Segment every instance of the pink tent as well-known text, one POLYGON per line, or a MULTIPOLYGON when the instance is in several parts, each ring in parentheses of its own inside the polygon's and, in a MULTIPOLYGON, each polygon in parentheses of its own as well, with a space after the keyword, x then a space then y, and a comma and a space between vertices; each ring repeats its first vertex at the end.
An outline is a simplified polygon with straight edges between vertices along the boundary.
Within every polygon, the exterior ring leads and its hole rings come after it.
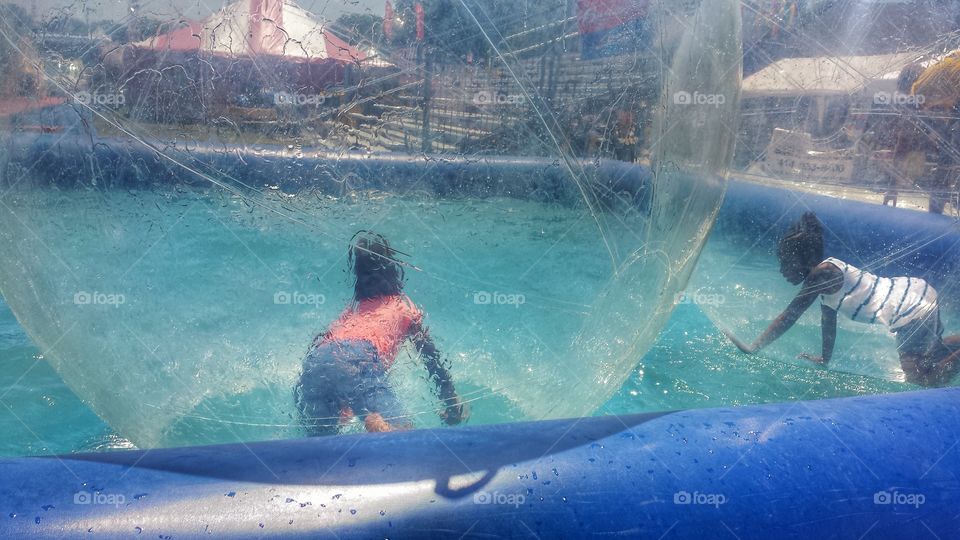
POLYGON ((158 51, 192 51, 234 57, 250 57, 275 56, 287 61, 333 60, 352 63, 364 61, 366 55, 334 35, 308 13, 290 0, 238 0, 200 22, 184 22, 180 27, 155 37, 132 44, 136 48, 158 51))
POLYGON ((105 83, 120 87, 127 95, 129 105, 141 115, 160 122, 203 121, 223 115, 231 107, 269 108, 273 105, 271 97, 281 93, 319 95, 368 69, 384 69, 379 60, 371 57, 332 34, 323 24, 290 0, 238 0, 199 22, 180 21, 174 28, 154 37, 114 49, 105 55, 105 83))

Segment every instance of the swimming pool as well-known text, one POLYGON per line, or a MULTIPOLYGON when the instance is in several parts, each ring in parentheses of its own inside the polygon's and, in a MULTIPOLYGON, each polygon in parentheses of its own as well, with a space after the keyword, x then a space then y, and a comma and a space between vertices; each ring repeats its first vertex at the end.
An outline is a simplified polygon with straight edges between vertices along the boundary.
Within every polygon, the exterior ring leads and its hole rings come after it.
MULTIPOLYGON (((566 361, 556 373, 574 375, 571 361, 518 330, 539 316, 541 329, 569 324, 578 293, 585 299, 602 287, 606 274, 588 260, 605 258, 592 225, 581 241, 572 224, 585 215, 563 195, 530 200, 484 189, 481 196, 429 197, 459 178, 499 187, 504 176, 542 183, 556 167, 535 158, 436 163, 426 189, 400 195, 379 183, 385 177, 398 184, 423 165, 414 158, 393 160, 389 174, 351 175, 360 188, 333 193, 269 184, 257 191, 269 205, 247 204, 252 198, 178 183, 124 184, 123 180, 163 179, 161 175, 94 176, 109 186, 75 186, 68 166, 50 166, 68 173, 15 186, 6 200, 8 224, 25 215, 36 226, 6 238, 69 238, 55 252, 38 243, 12 244, 25 265, 41 270, 19 299, 27 317, 48 317, 65 330, 81 325, 80 354, 95 358, 131 346, 147 364, 123 364, 134 356, 115 354, 89 380, 96 399, 135 396, 127 410, 106 410, 104 416, 157 445, 242 440, 234 445, 7 461, 12 475, 34 486, 9 499, 11 532, 94 529, 115 536, 130 530, 196 533, 197 522, 232 535, 269 527, 279 534, 308 535, 337 521, 346 535, 380 534, 401 523, 413 530, 438 522, 464 531, 463 515, 475 515, 489 534, 514 530, 518 522, 486 519, 512 500, 519 520, 537 516, 531 526, 547 536, 592 528, 595 521, 576 518, 583 507, 603 506, 590 516, 623 530, 636 508, 647 508, 646 527, 661 534, 680 518, 679 536, 696 536, 699 524, 730 519, 739 535, 756 538, 773 530, 817 532, 838 525, 843 532, 863 531, 888 508, 875 502, 877 495, 932 496, 928 503, 882 515, 890 531, 916 530, 918 516, 936 530, 948 528, 956 390, 908 392, 893 362, 890 337, 869 328, 842 327, 835 369, 824 370, 794 358, 799 350, 814 350, 819 339, 814 321, 803 321, 779 347, 760 357, 743 357, 722 339, 715 322, 749 338, 791 295, 773 266, 772 245, 791 218, 807 208, 818 213, 832 232, 828 250, 874 270, 923 275, 943 291, 948 329, 956 316, 950 293, 956 272, 956 223, 951 219, 733 182, 685 295, 666 298, 676 314, 648 355, 627 357, 629 364, 643 363, 596 405, 575 401, 566 379, 542 381, 537 370, 566 361), (342 273, 345 241, 319 234, 270 210, 276 208, 307 209, 338 236, 366 226, 368 212, 388 224, 408 256, 409 291, 425 309, 443 349, 454 352, 453 365, 476 409, 470 425, 460 429, 252 444, 254 438, 295 438, 290 389, 305 340, 335 313, 350 292, 347 277, 318 281, 315 260, 335 261, 324 269, 342 273), (481 425, 531 413, 540 402, 523 402, 527 387, 502 375, 528 373, 540 389, 554 390, 549 399, 608 416, 551 422, 481 425), (439 328, 472 324, 514 332, 492 346, 506 352, 491 364, 476 362, 476 351, 491 347, 480 332, 449 344, 439 328), (530 256, 522 247, 567 233, 560 252, 534 259, 537 275, 528 278, 511 262, 530 256), (489 283, 460 271, 460 260, 526 288, 479 289, 489 283), (431 228, 393 222, 413 208, 417 223, 441 227, 456 249, 423 239, 431 228), (151 351, 190 349, 191 364, 149 361, 151 351), (565 294, 532 294, 522 302, 476 298, 479 292, 514 294, 545 289, 565 294), (825 490, 836 498, 825 521, 808 520, 825 490), (773 405, 666 412, 684 406, 737 405, 762 400, 778 401, 773 405), (908 469, 889 457, 906 437, 912 461, 908 469), (199 341, 162 339, 164 327, 180 327, 199 341), (715 501, 684 517, 686 495, 715 501), (887 395, 832 402, 810 398, 879 393, 887 395), (143 367, 163 386, 134 385, 143 367), (170 367, 185 368, 186 380, 158 378, 170 367), (799 514, 782 502, 800 497, 809 505, 799 514), (151 342, 128 329, 145 320, 151 342), (760 497, 766 501, 764 520, 751 519, 760 497), (24 302, 38 294, 57 300, 47 305, 24 302), (120 505, 85 506, 93 496, 120 505), (479 168, 496 174, 445 175, 479 168), (224 352, 239 355, 227 364, 215 361, 224 352), (247 323, 271 330, 250 336, 247 323), (510 255, 502 259, 488 256, 492 247, 510 255), (53 477, 63 489, 39 486, 53 477), (89 483, 61 478, 71 472, 89 483), (870 477, 851 480, 851 469, 870 477), (911 437, 921 424, 926 436, 911 437)), ((618 185, 619 217, 647 218, 645 167, 599 164, 601 185, 618 185)), ((394 381, 414 411, 435 422, 424 382, 416 373, 396 370, 394 381)), ((383 171, 377 158, 337 156, 337 167, 383 171)), ((69 164, 83 153, 62 145, 56 159, 69 164)), ((95 440, 122 446, 98 425, 95 440)), ((60 347, 61 369, 78 369, 60 347)), ((271 155, 247 155, 247 163, 267 163, 271 155)))
MULTIPOLYGON (((152 190, 116 190, 107 197, 53 191, 48 199, 30 198, 37 212, 57 208, 56 219, 45 222, 54 230, 65 231, 93 206, 114 205, 109 226, 123 233, 105 239, 97 227, 78 228, 66 234, 75 250, 58 252, 99 294, 123 290, 123 304, 81 307, 109 312, 120 309, 129 323, 153 327, 183 324, 164 320, 159 314, 180 313, 177 306, 190 305, 191 325, 207 325, 222 338, 201 332, 194 339, 227 344, 229 353, 219 352, 195 370, 240 364, 216 378, 220 392, 204 390, 203 399, 174 405, 178 416, 167 443, 187 445, 301 436, 297 424, 291 421, 292 388, 308 341, 340 312, 351 291, 341 244, 294 227, 284 228, 237 199, 160 188, 152 190), (129 251, 145 244, 153 247, 112 285, 95 281, 129 251), (108 241, 116 258, 83 257, 88 243, 108 241), (215 259, 231 261, 222 273, 199 277, 195 268, 215 259), (324 277, 312 272, 316 259, 337 261, 324 277), (155 224, 179 222, 187 235, 168 233, 155 224), (276 292, 292 295, 288 304, 273 304, 276 292), (137 288, 140 281, 150 281, 151 289, 137 288), (257 359, 258 350, 271 353, 257 359)), ((471 329, 502 328, 501 337, 522 326, 532 310, 548 311, 556 342, 578 329, 563 314, 589 309, 592 275, 603 275, 602 252, 590 236, 581 237, 544 257, 529 258, 530 243, 547 242, 569 228, 572 219, 565 207, 507 199, 442 200, 369 191, 340 200, 330 197, 314 198, 317 213, 336 216, 330 236, 343 237, 376 221, 423 271, 408 270, 408 292, 424 308, 440 349, 452 356, 455 378, 473 402, 473 424, 504 422, 519 415, 509 397, 518 372, 537 368, 521 351, 532 345, 528 339, 501 340, 471 329), (520 284, 525 297, 521 304, 474 304, 485 273, 520 284), (560 301, 537 297, 537 290, 556 290, 571 282, 583 284, 560 301), (431 231, 444 230, 443 242, 458 246, 454 259, 431 231), (568 270, 567 260, 600 261, 568 270), (489 362, 491 355, 510 359, 513 364, 489 362), (423 219, 409 224, 410 208, 423 219), (564 281, 554 284, 541 282, 547 277, 564 281)), ((737 198, 757 195, 738 183, 720 217, 717 229, 705 248, 687 290, 660 337, 616 394, 591 413, 602 415, 737 405, 904 391, 915 387, 903 382, 892 337, 878 327, 851 324, 842 326, 836 358, 828 370, 794 358, 799 352, 817 350, 820 322, 810 314, 773 348, 756 357, 741 356, 724 338, 713 321, 721 321, 746 337, 756 335, 787 303, 795 290, 780 277, 772 250, 776 229, 745 247, 743 236, 753 237, 737 212, 737 198)), ((3 416, 9 434, 2 452, 9 456, 131 447, 75 398, 45 361, 31 367, 39 353, 5 309, 4 360, 12 368, 4 374, 14 385, 3 400, 12 410, 3 416)), ((435 406, 411 357, 394 369, 394 381, 411 411, 430 411, 435 406)), ((942 296, 948 335, 958 320, 949 288, 942 296)), ((158 408, 164 394, 137 388, 146 407, 158 408)), ((548 334, 532 344, 555 354, 548 334)), ((423 413, 414 417, 422 428, 437 422, 423 413)), ((71 282, 55 296, 70 300, 71 282)))
MULTIPOLYGON (((956 387, 921 391, 903 381, 891 334, 841 321, 835 358, 827 369, 796 358, 821 344, 814 312, 761 355, 742 356, 720 330, 754 338, 796 292, 778 274, 773 250, 789 221, 814 210, 826 226, 826 252, 879 274, 922 276, 939 290, 948 334, 958 326, 959 235, 956 220, 728 180, 730 168, 783 185, 809 180, 930 190, 932 206, 944 186, 926 185, 923 149, 905 156, 891 146, 922 121, 948 127, 952 119, 930 114, 941 71, 957 71, 942 53, 955 48, 955 7, 882 2, 745 3, 728 0, 684 1, 395 2, 375 16, 369 0, 326 3, 314 13, 291 0, 236 1, 216 10, 133 2, 121 21, 89 23, 105 6, 71 4, 40 19, 35 11, 0 5, 0 143, 0 383, 0 428, 11 434, 0 450, 0 534, 8 536, 466 537, 785 537, 951 537, 958 529, 960 403, 956 387), (303 438, 292 392, 308 342, 349 302, 351 282, 345 258, 354 232, 369 229, 385 234, 400 251, 408 292, 420 308, 473 415, 464 427, 446 428, 425 370, 408 346, 388 375, 416 430, 367 435, 356 418, 339 437, 303 438)), ((938 144, 934 177, 941 182, 949 160, 938 144)))
MULTIPOLYGON (((764 230, 775 236, 776 220, 761 222, 765 210, 775 217, 796 201, 818 212, 829 226, 861 240, 854 249, 832 246, 848 257, 909 238, 908 257, 881 257, 886 268, 926 267, 925 276, 946 291, 948 329, 955 317, 948 295, 957 261, 949 247, 958 241, 954 221, 734 182, 731 187, 713 237, 665 332, 616 396, 598 408, 599 417, 359 436, 88 454, 3 462, 9 475, 26 488, 3 499, 10 511, 4 527, 11 532, 85 530, 114 537, 141 532, 193 535, 209 531, 224 534, 324 535, 357 538, 378 534, 476 530, 486 534, 513 534, 525 524, 539 536, 595 531, 665 534, 692 539, 721 522, 739 537, 834 535, 844 537, 871 531, 887 539, 927 529, 946 534, 955 527, 950 495, 960 489, 955 478, 956 388, 911 392, 888 361, 868 359, 883 355, 893 339, 873 332, 838 349, 836 369, 825 370, 795 359, 793 352, 817 344, 818 332, 806 322, 789 334, 784 347, 756 357, 743 357, 724 341, 708 316, 748 336, 755 321, 740 326, 735 316, 744 310, 736 295, 748 297, 749 307, 762 309, 756 298, 782 303, 789 297, 763 244, 764 230), (894 394, 834 400, 815 398, 887 392, 894 394), (770 400, 779 403, 753 407, 744 403, 770 400), (890 457, 903 453, 912 456, 908 463, 890 457), (747 255, 731 262, 730 250, 747 255), (860 227, 840 227, 848 219, 860 227), (756 219, 743 221, 744 210, 756 219)), ((69 433, 93 432, 102 450, 124 445, 90 416, 69 433)), ((69 430, 60 423, 46 426, 55 436, 69 430)), ((35 377, 51 376, 41 363, 35 377)), ((857 334, 841 331, 841 344, 857 334)), ((11 341, 30 351, 22 336, 11 341)), ((77 445, 73 434, 63 444, 77 445)))

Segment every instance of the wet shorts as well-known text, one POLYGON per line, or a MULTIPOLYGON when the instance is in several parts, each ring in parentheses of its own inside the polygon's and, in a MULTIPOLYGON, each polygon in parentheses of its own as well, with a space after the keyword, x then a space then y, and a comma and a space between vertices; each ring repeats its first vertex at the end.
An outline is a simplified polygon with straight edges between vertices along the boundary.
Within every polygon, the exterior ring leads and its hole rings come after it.
POLYGON ((326 341, 315 345, 304 360, 300 379, 296 391, 297 406, 303 424, 310 436, 337 434, 341 409, 348 407, 357 415, 364 416, 370 413, 379 413, 388 421, 404 417, 403 406, 388 385, 386 372, 375 348, 369 341, 326 341))
POLYGON ((939 308, 927 317, 913 321, 901 327, 896 330, 897 349, 901 356, 907 355, 917 357, 921 369, 929 367, 943 354, 944 346, 942 340, 944 329, 940 319, 939 308))

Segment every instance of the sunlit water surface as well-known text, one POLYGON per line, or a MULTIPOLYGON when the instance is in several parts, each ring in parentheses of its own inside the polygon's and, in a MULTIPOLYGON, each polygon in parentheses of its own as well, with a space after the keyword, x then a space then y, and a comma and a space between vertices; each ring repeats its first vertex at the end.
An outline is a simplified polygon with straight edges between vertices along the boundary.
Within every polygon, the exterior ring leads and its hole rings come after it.
MULTIPOLYGON (((173 427, 179 444, 204 444, 218 428, 240 438, 260 438, 265 424, 285 427, 277 436, 296 436, 285 401, 310 338, 334 318, 351 295, 343 238, 375 222, 423 273, 408 268, 408 292, 423 309, 441 350, 454 357, 453 370, 460 392, 474 401, 475 422, 496 422, 508 417, 511 391, 511 368, 524 369, 524 347, 549 348, 579 330, 566 315, 587 309, 596 290, 589 285, 590 278, 608 272, 603 254, 590 235, 570 226, 563 209, 508 200, 458 201, 408 198, 398 201, 405 211, 383 210, 382 201, 324 202, 329 219, 326 237, 299 228, 257 230, 258 214, 238 201, 181 200, 183 226, 194 231, 196 246, 186 245, 144 221, 141 242, 151 247, 125 277, 126 306, 91 306, 95 309, 126 309, 129 317, 156 317, 135 327, 164 326, 180 301, 206 310, 190 321, 210 349, 228 349, 241 360, 256 349, 272 351, 254 374, 242 366, 223 366, 224 384, 236 385, 227 401, 213 393, 184 411, 185 419, 173 427), (526 295, 526 305, 476 303, 474 296, 485 275, 509 276, 526 295), (243 328, 223 331, 222 322, 236 315, 219 311, 226 295, 262 295, 263 309, 245 314, 243 328), (224 287, 191 285, 212 247, 232 263, 219 266, 224 287), (514 328, 531 315, 527 310, 540 310, 536 316, 556 324, 541 325, 532 336, 498 335, 497 328, 514 328), (297 305, 274 305, 277 280, 288 283, 285 292, 322 297, 322 301, 297 305), (543 256, 530 254, 530 244, 563 233, 570 237, 543 256), (541 281, 561 278, 572 285, 566 298, 538 298, 538 291, 562 290, 562 284, 541 281), (245 291, 233 291, 232 272, 238 276, 263 275, 245 291), (493 353, 518 359, 516 367, 489 361, 493 353), (335 263, 301 275, 313 258, 335 263), (150 290, 138 290, 137 272, 149 274, 150 290), (137 305, 136 298, 157 298, 160 304, 137 305), (203 257, 190 261, 191 250, 203 247, 203 257), (464 257, 451 257, 449 246, 457 246, 464 257), (165 282, 170 289, 156 293, 156 284, 165 282), (410 224, 410 208, 421 217, 410 224)), ((834 366, 828 370, 795 358, 799 352, 818 352, 820 319, 811 314, 765 354, 749 357, 736 352, 712 322, 719 320, 744 338, 753 338, 796 292, 778 275, 776 261, 765 255, 742 256, 739 250, 712 240, 701 256, 686 299, 682 299, 655 347, 641 360, 619 392, 595 414, 621 414, 698 407, 710 407, 879 393, 910 389, 899 372, 892 337, 881 328, 842 324, 834 366)), ((26 455, 124 448, 132 445, 96 416, 68 388, 27 337, 6 304, 0 303, 0 422, 2 455, 26 455)), ((424 411, 426 380, 414 374, 416 361, 402 353, 394 380, 413 411, 424 411)), ((113 242, 130 242, 135 223, 118 224, 113 242)), ((128 203, 135 198, 146 215, 154 206, 148 193, 130 193, 128 203)), ((548 391, 564 392, 563 381, 545 380, 548 391)), ((956 316, 946 313, 948 332, 956 316)), ((161 337, 145 335, 146 344, 161 337)), ((131 361, 158 361, 147 357, 131 361)))

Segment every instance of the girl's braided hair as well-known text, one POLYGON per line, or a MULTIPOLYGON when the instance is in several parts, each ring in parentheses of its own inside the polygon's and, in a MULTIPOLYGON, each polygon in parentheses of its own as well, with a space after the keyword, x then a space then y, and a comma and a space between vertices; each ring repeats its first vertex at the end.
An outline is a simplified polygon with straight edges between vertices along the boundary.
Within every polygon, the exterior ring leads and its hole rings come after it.
POLYGON ((778 250, 778 258, 782 261, 793 258, 811 267, 816 265, 823 261, 824 255, 823 225, 813 212, 807 212, 787 230, 786 234, 780 240, 778 250))

